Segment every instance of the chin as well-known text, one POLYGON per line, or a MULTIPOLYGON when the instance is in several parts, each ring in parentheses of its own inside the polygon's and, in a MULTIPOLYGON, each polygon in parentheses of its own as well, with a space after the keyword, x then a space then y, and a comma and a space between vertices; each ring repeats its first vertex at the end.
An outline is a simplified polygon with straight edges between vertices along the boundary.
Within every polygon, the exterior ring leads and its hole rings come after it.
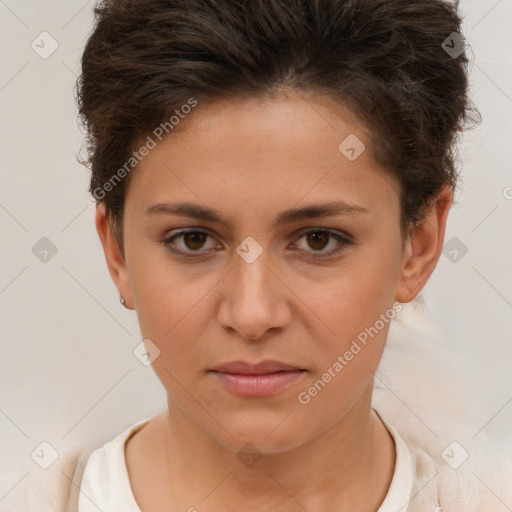
MULTIPOLYGON (((229 425, 226 429, 229 434, 216 424, 214 437, 224 446, 238 453, 249 443, 254 446, 258 453, 276 454, 288 451, 306 442, 304 426, 295 421, 290 423, 288 420, 292 417, 293 413, 289 415, 290 410, 265 414, 261 412, 245 413, 239 412, 229 416, 224 416, 222 421, 218 418, 220 424, 229 425)), ((245 448, 250 451, 251 447, 245 448)))

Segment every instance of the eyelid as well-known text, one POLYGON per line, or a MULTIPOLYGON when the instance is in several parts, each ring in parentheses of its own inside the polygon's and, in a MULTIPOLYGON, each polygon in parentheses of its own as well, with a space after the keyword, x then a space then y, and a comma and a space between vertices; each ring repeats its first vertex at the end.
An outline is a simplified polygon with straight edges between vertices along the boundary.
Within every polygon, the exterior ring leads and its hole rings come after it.
POLYGON ((352 237, 347 233, 343 231, 334 229, 335 228, 329 228, 321 226, 313 226, 298 230, 294 235, 295 236, 299 235, 299 238, 309 233, 314 232, 325 232, 331 235, 335 235, 344 241, 348 243, 353 243, 352 237))
POLYGON ((217 239, 210 232, 207 228, 199 227, 189 227, 191 228, 180 229, 172 231, 168 233, 160 240, 160 244, 164 246, 173 253, 186 258, 204 256, 209 253, 215 249, 205 250, 190 251, 185 251, 173 248, 171 243, 176 239, 181 237, 189 233, 199 233, 207 235, 208 238, 217 239))
POLYGON ((306 254, 302 250, 296 257, 308 259, 311 258, 322 259, 326 259, 334 257, 344 251, 347 247, 355 244, 351 236, 347 233, 329 228, 321 227, 311 227, 299 231, 298 241, 304 236, 310 233, 328 233, 330 237, 335 239, 342 245, 329 251, 306 251, 306 254))

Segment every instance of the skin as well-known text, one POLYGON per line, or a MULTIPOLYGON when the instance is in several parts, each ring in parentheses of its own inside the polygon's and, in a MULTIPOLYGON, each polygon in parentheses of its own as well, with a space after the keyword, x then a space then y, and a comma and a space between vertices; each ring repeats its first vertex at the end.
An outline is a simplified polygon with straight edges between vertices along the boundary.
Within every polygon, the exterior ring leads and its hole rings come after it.
POLYGON ((397 302, 411 302, 422 289, 436 265, 442 249, 447 216, 453 198, 451 188, 445 187, 432 203, 425 222, 402 243, 399 222, 399 182, 372 160, 367 127, 346 109, 325 96, 310 93, 284 92, 272 96, 201 104, 137 166, 127 191, 123 227, 125 257, 121 253, 102 205, 97 208, 96 224, 112 279, 128 307, 136 310, 143 338, 151 340, 161 351, 152 366, 167 392, 168 408, 128 440, 125 451, 131 487, 143 512, 196 509, 200 511, 268 510, 321 512, 335 510, 356 512, 377 510, 387 493, 394 469, 394 445, 391 436, 371 408, 372 382, 386 342, 389 323, 305 406, 298 401, 299 392, 307 391, 349 347, 354 339, 397 302), (209 370, 224 362, 243 360, 254 362, 272 358, 307 370, 298 382, 277 394, 262 398, 239 397, 224 389, 209 370), (344 214, 298 220, 274 227, 274 221, 283 210, 336 200, 367 208, 368 213, 344 214), (146 214, 153 204, 180 201, 216 209, 227 223, 166 214, 146 214), (176 256, 160 241, 178 230, 192 227, 211 235, 199 241, 182 237, 173 241, 175 250, 204 253, 197 258, 176 256), (349 161, 337 147, 350 134, 356 134, 367 148, 355 161, 349 161), (317 242, 303 233, 309 228, 321 228, 350 236, 354 243, 344 246, 333 237, 317 242), (262 247, 262 253, 250 264, 238 255, 236 247, 249 235, 262 247), (263 457, 250 468, 241 462, 236 453, 250 441, 263 457), (312 254, 329 253, 342 246, 341 252, 321 259, 312 254))

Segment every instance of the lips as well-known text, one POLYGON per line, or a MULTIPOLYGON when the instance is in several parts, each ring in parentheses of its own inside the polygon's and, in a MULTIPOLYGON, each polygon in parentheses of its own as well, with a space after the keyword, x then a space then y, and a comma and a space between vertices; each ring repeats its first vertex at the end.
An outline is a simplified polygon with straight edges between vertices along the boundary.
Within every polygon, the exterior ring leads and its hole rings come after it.
POLYGON ((302 368, 290 365, 283 362, 272 360, 267 360, 254 364, 242 361, 236 361, 223 364, 213 369, 212 371, 234 374, 245 375, 265 375, 280 372, 294 372, 303 370, 302 368))
POLYGON ((210 370, 211 374, 222 387, 233 394, 244 397, 262 398, 277 394, 289 388, 304 378, 307 370, 279 361, 266 360, 253 364, 242 361, 236 361, 220 365, 214 369, 210 370))

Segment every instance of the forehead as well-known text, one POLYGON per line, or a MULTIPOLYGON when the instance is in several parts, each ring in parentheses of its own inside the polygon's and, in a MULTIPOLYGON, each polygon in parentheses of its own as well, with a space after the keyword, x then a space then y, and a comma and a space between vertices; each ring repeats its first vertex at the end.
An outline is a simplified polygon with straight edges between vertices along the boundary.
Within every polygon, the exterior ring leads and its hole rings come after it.
POLYGON ((199 200, 207 204, 227 208, 234 203, 258 203, 269 207, 311 201, 341 199, 368 209, 373 202, 397 201, 398 185, 394 177, 377 165, 372 159, 368 129, 350 111, 326 96, 296 93, 269 97, 237 98, 198 105, 180 123, 179 129, 170 133, 140 162, 132 178, 128 194, 137 200, 141 208, 148 208, 151 204, 173 200, 199 200))

